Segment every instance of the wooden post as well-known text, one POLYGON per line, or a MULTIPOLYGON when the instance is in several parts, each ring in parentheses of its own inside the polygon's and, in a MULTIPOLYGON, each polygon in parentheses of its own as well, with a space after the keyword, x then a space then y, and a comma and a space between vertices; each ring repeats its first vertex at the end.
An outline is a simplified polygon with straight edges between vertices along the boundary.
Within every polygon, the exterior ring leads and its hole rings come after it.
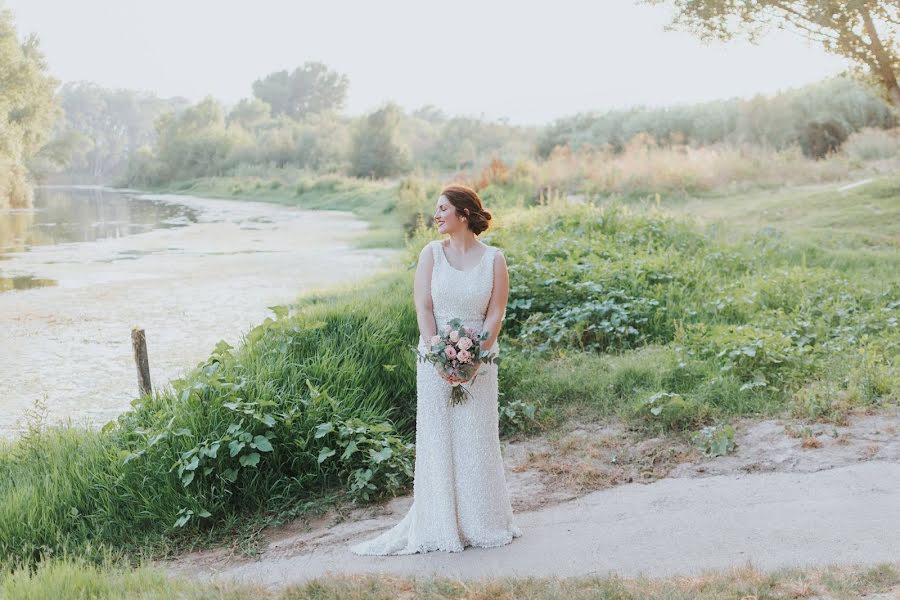
POLYGON ((139 390, 142 395, 147 395, 151 394, 151 386, 149 366, 149 362, 144 329, 135 326, 132 329, 131 335, 134 359, 137 367, 138 384, 139 390))

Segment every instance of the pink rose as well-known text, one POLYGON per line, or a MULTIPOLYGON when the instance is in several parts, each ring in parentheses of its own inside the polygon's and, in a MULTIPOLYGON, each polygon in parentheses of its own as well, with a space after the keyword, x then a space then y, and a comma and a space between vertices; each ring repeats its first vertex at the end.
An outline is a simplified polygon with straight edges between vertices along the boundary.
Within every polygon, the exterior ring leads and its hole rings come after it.
POLYGON ((448 358, 452 359, 456 358, 457 354, 456 351, 453 346, 448 346, 445 348, 445 352, 448 358))
POLYGON ((473 341, 468 337, 464 336, 459 339, 457 346, 460 350, 467 350, 472 347, 473 341))
POLYGON ((455 330, 454 330, 449 333, 449 338, 451 342, 456 343, 460 338, 459 332, 455 330))
POLYGON ((463 363, 466 363, 470 361, 471 355, 467 350, 461 350, 457 355, 458 360, 463 363))
POLYGON ((438 335, 433 335, 430 340, 430 344, 431 346, 435 346, 436 344, 440 343, 441 339, 442 338, 438 335))

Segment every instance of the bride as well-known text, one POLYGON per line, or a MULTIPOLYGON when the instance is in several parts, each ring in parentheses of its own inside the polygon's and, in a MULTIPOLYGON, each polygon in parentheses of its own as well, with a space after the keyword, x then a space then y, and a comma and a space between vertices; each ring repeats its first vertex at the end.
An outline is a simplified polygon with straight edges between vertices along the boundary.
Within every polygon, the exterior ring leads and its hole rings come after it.
MULTIPOLYGON (((470 393, 460 405, 449 405, 453 379, 440 373, 431 363, 417 361, 417 404, 414 485, 413 502, 402 520, 376 537, 350 546, 352 553, 363 555, 398 555, 432 551, 461 552, 466 546, 493 547, 507 544, 523 533, 513 519, 499 441, 497 364, 481 363, 477 377, 465 385, 470 393)), ((430 346, 432 337, 453 318, 459 318, 464 326, 491 333, 482 343, 482 350, 499 354, 498 336, 506 310, 509 282, 506 260, 498 248, 481 243, 476 236, 486 230, 491 216, 474 190, 458 184, 446 187, 438 198, 434 219, 440 232, 450 239, 432 241, 421 250, 415 276, 414 297, 420 334, 419 350, 423 352, 430 346)))

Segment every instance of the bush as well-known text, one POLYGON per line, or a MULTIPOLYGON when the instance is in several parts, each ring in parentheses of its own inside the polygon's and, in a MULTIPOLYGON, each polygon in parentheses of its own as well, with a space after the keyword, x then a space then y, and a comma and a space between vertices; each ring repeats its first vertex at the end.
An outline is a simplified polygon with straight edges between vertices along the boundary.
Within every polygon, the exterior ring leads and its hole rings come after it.
POLYGON ((700 323, 686 327, 683 342, 688 354, 707 359, 714 359, 720 366, 720 370, 734 375, 743 383, 741 390, 768 386, 778 389, 783 389, 797 382, 803 375, 808 374, 810 362, 805 359, 811 351, 810 345, 795 345, 790 337, 782 333, 748 325, 708 325, 700 323))
POLYGON ((799 144, 805 156, 815 159, 821 159, 826 157, 830 154, 836 152, 848 137, 848 133, 840 124, 830 121, 815 121, 807 124, 800 133, 799 144))

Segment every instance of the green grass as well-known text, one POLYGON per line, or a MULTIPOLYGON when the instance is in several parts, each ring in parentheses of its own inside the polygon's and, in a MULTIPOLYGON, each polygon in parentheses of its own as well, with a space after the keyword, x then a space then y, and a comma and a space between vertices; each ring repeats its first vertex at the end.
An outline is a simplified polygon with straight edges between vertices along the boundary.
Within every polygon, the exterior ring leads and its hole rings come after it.
POLYGON ((808 190, 787 187, 741 194, 710 193, 684 201, 666 199, 665 206, 680 214, 697 219, 712 235, 732 236, 737 232, 745 235, 762 234, 791 247, 795 263, 804 260, 808 266, 821 266, 878 279, 895 276, 900 267, 900 174, 882 177, 845 191, 839 191, 847 182, 817 186, 808 190))
POLYGON ((61 598, 90 598, 98 600, 134 598, 167 600, 171 598, 236 600, 245 599, 288 600, 310 599, 361 600, 404 598, 415 599, 474 599, 495 598, 649 600, 717 600, 721 598, 753 598, 772 600, 821 597, 850 599, 896 590, 900 583, 900 564, 886 563, 874 566, 835 566, 779 569, 768 573, 750 566, 724 570, 710 570, 695 576, 662 578, 607 576, 575 577, 496 577, 467 580, 445 577, 407 577, 371 574, 323 577, 280 590, 270 590, 257 586, 232 583, 198 583, 179 577, 171 577, 158 570, 146 567, 131 569, 108 563, 98 566, 71 559, 49 561, 33 571, 21 570, 5 574, 0 569, 0 597, 21 600, 57 600, 61 598))
MULTIPOLYGON (((900 307, 900 281, 865 270, 849 271, 799 260, 793 239, 756 235, 713 238, 661 211, 635 210, 613 202, 604 206, 549 206, 519 210, 507 226, 491 234, 490 240, 504 249, 510 263, 511 291, 504 331, 521 355, 507 362, 503 389, 514 397, 542 398, 552 403, 574 400, 594 407, 595 414, 631 417, 653 429, 682 431, 738 415, 771 415, 790 406, 805 387, 826 382, 850 404, 864 408, 897 401, 900 390, 898 311, 900 307), (660 348, 651 359, 641 356, 655 346, 660 348)), ((886 231, 898 231, 897 222, 885 226, 886 231)))
MULTIPOLYGON (((481 239, 502 248, 510 266, 511 288, 504 330, 504 359, 500 371, 501 430, 504 437, 541 431, 574 413, 587 418, 621 418, 653 435, 660 432, 681 435, 740 416, 786 413, 811 418, 841 419, 854 410, 877 410, 900 397, 899 281, 854 259, 839 264, 816 258, 840 251, 852 259, 870 251, 845 232, 821 238, 746 231, 741 235, 714 235, 660 212, 621 205, 531 205, 514 189, 494 188, 496 224, 481 239)), ((393 272, 364 283, 306 295, 247 333, 237 349, 221 343, 185 378, 133 403, 133 408, 100 432, 68 427, 40 428, 0 450, 0 562, 29 566, 62 554, 89 558, 158 556, 232 539, 250 540, 259 529, 341 501, 367 502, 380 496, 409 492, 412 476, 415 397, 414 358, 411 348, 418 333, 411 291, 416 255, 434 231, 416 229, 393 272)), ((404 181, 396 189, 397 202, 391 206, 389 187, 348 192, 341 204, 371 214, 414 215, 435 185, 404 181)), ((857 192, 879 199, 893 184, 891 178, 857 192)), ((897 221, 879 224, 882 238, 897 234, 897 221)), ((407 218, 391 221, 405 239, 407 218)))

